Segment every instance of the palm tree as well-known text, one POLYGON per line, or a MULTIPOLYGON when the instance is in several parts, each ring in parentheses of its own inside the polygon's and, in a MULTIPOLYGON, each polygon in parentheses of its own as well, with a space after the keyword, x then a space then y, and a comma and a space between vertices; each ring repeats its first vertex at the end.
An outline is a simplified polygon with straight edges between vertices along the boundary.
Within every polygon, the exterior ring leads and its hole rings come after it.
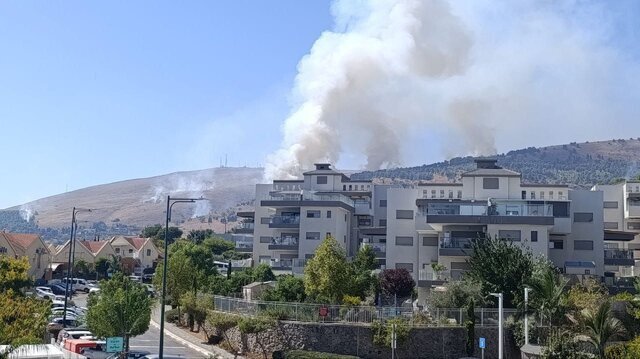
POLYGON ((611 339, 626 332, 622 322, 611 315, 611 305, 609 301, 605 301, 600 306, 598 310, 594 313, 588 310, 583 310, 583 322, 585 329, 586 341, 593 345, 599 358, 604 358, 605 349, 607 342, 611 339))
POLYGON ((553 270, 549 268, 544 271, 542 275, 536 278, 529 284, 533 294, 532 308, 540 315, 542 319, 550 322, 557 323, 562 316, 563 307, 563 303, 565 296, 565 291, 567 284, 567 280, 563 277, 556 274, 553 270))

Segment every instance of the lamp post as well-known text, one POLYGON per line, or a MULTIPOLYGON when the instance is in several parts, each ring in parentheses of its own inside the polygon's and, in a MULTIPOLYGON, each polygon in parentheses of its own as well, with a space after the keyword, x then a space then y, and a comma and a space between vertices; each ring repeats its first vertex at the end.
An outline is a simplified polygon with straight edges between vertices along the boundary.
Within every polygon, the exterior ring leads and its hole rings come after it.
POLYGON ((528 323, 528 295, 531 289, 525 286, 524 291, 524 308, 525 312, 524 321, 524 327, 525 345, 529 345, 529 335, 528 330, 529 332, 528 323))
POLYGON ((68 302, 68 298, 72 289, 73 263, 75 259, 74 255, 75 247, 75 232, 77 229, 77 224, 76 217, 77 213, 82 212, 91 212, 91 209, 79 208, 73 207, 72 214, 72 219, 70 231, 69 250, 68 263, 67 274, 65 284, 65 296, 63 316, 63 328, 66 328, 66 318, 68 302))
POLYGON ((498 333, 498 359, 503 359, 503 293, 490 293, 490 295, 498 298, 499 310, 499 315, 498 322, 499 320, 498 333))
POLYGON ((171 211, 174 204, 179 203, 193 203, 196 201, 206 199, 202 197, 198 198, 172 198, 167 195, 166 222, 164 237, 164 251, 163 266, 162 287, 162 291, 160 307, 161 308, 160 319, 160 329, 159 352, 159 358, 163 359, 164 337, 164 322, 166 291, 167 262, 168 258, 168 237, 169 223, 171 219, 171 211))

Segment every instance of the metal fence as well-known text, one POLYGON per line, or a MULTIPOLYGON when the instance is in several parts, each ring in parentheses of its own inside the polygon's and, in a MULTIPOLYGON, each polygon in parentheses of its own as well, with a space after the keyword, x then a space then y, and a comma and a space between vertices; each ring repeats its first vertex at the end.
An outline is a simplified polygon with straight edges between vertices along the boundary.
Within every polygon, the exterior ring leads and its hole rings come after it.
MULTIPOLYGON (((218 311, 250 316, 267 316, 281 320, 305 322, 317 322, 363 324, 369 324, 377 320, 385 320, 399 317, 404 318, 413 326, 463 326, 468 317, 466 308, 452 308, 448 309, 436 308, 429 311, 424 311, 408 307, 348 306, 282 302, 255 301, 219 296, 214 296, 214 307, 218 311)), ((487 327, 498 327, 498 309, 492 308, 475 308, 476 326, 487 327)), ((504 321, 516 314, 516 309, 504 309, 504 321)))

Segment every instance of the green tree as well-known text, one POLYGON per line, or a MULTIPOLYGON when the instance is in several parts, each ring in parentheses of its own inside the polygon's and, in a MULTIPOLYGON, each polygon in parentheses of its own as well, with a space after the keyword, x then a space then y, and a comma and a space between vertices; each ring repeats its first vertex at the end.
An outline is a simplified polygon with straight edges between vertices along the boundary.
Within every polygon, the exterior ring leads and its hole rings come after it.
MULTIPOLYGON (((181 297, 191 289, 193 272, 189 258, 184 251, 176 251, 175 253, 171 253, 167 259, 167 272, 166 289, 167 295, 170 299, 170 303, 173 308, 178 308, 178 317, 180 321, 179 305, 181 297)), ((157 290, 160 291, 162 287, 162 282, 164 263, 162 262, 156 267, 156 274, 153 279, 153 283, 157 290)))
POLYGON ((215 232, 211 229, 205 229, 203 230, 191 230, 187 235, 187 240, 191 241, 197 244, 200 244, 206 239, 214 236, 215 232))
POLYGON ((470 267, 466 273, 467 277, 473 280, 481 285, 483 296, 493 292, 503 293, 504 307, 514 307, 522 298, 522 294, 525 284, 532 276, 536 268, 536 262, 530 250, 510 241, 489 237, 476 239, 472 243, 472 253, 467 261, 470 267))
POLYGON ((101 257, 96 260, 95 265, 95 270, 98 275, 102 278, 106 278, 107 277, 107 273, 109 269, 109 261, 106 257, 101 257))
POLYGON ((221 238, 217 237, 212 237, 210 238, 206 238, 203 242, 204 247, 214 255, 223 255, 226 251, 235 250, 235 245, 233 242, 225 240, 221 238))
POLYGON ((562 329, 555 328, 551 332, 546 341, 541 354, 541 359, 587 359, 592 358, 592 355, 582 351, 574 336, 569 332, 562 329))
POLYGON ((430 291, 427 302, 431 308, 461 308, 467 306, 470 300, 472 300, 480 306, 485 305, 484 295, 483 295, 479 284, 469 280, 463 279, 463 280, 447 282, 444 286, 445 290, 441 291, 430 291))
POLYGON ((125 336, 125 351, 129 351, 129 337, 143 334, 148 330, 151 313, 152 303, 144 286, 136 282, 132 281, 121 273, 117 273, 111 279, 102 281, 100 292, 90 295, 88 299, 87 325, 96 336, 101 337, 125 336))
POLYGON ((292 275, 282 275, 277 278, 277 280, 275 288, 268 290, 263 293, 262 299, 268 301, 297 302, 303 302, 306 297, 304 284, 304 280, 302 278, 298 278, 292 275))
POLYGON ((587 309, 583 314, 583 322, 585 329, 585 334, 587 337, 587 341, 592 344, 596 352, 598 358, 604 359, 606 346, 609 341, 614 338, 622 335, 625 333, 625 329, 621 322, 612 316, 611 311, 611 305, 609 301, 605 300, 601 304, 596 312, 593 312, 587 309))
POLYGON ((75 262, 74 269, 74 273, 79 277, 84 278, 86 279, 91 277, 94 272, 93 269, 93 264, 89 263, 82 259, 80 259, 75 262))
POLYGON ((373 272, 378 266, 378 262, 376 258, 375 253, 370 246, 365 246, 358 251, 350 266, 350 275, 351 281, 349 294, 363 299, 374 290, 377 279, 373 272))
POLYGON ((140 236, 144 238, 151 238, 156 237, 159 231, 163 228, 161 224, 156 224, 156 225, 145 227, 142 231, 140 236))
POLYGON ((314 257, 308 261, 304 271, 305 293, 310 297, 317 301, 327 301, 331 303, 339 303, 345 294, 349 293, 350 273, 344 249, 341 246, 334 238, 329 236, 317 247, 314 257))
POLYGON ((122 262, 120 257, 112 254, 109 263, 109 267, 108 272, 112 274, 118 273, 122 273, 123 271, 123 267, 122 262))
POLYGON ((220 331, 228 346, 234 353, 238 351, 233 347, 229 338, 227 334, 227 331, 239 324, 240 317, 230 314, 211 311, 207 317, 207 322, 211 327, 215 328, 220 331))
POLYGON ((276 278, 271 268, 268 264, 262 263, 252 269, 252 273, 253 281, 262 282, 272 281, 276 280, 276 278))
POLYGON ((28 273, 30 266, 27 257, 18 258, 16 259, 6 256, 0 256, 0 294, 10 290, 17 294, 19 293, 21 289, 31 285, 31 280, 28 273))
POLYGON ((555 325, 559 323, 563 316, 565 307, 567 280, 556 273, 550 267, 534 277, 534 279, 529 285, 532 290, 531 307, 541 316, 544 323, 550 323, 555 325))

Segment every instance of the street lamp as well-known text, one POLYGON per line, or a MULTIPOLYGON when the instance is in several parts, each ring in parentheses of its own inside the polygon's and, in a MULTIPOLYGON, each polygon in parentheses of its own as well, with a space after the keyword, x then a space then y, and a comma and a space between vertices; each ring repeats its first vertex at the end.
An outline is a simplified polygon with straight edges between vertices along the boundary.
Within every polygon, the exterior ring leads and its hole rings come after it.
POLYGON ((72 214, 72 219, 70 231, 69 249, 68 264, 66 280, 65 287, 65 296, 63 318, 63 328, 66 328, 66 318, 68 302, 68 298, 72 289, 73 263, 75 259, 74 253, 75 251, 75 232, 77 229, 77 222, 76 217, 77 213, 82 212, 91 212, 91 209, 73 207, 72 214))
POLYGON ((165 310, 166 288, 167 265, 168 253, 168 235, 169 223, 171 219, 171 211, 174 204, 179 203, 193 203, 199 200, 206 200, 202 197, 198 198, 172 198, 167 195, 166 223, 164 237, 164 251, 163 266, 162 287, 162 291, 160 307, 161 309, 159 351, 159 358, 163 359, 164 335, 164 318, 165 310))
POLYGON ((498 334, 499 338, 498 339, 498 359, 503 359, 503 293, 490 293, 490 295, 498 298, 499 310, 499 315, 498 322, 499 320, 498 334))
POLYGON ((524 289, 524 308, 525 312, 524 321, 524 329, 525 341, 525 345, 529 345, 529 339, 528 330, 529 332, 528 323, 528 295, 531 290, 530 288, 526 287, 524 289))

